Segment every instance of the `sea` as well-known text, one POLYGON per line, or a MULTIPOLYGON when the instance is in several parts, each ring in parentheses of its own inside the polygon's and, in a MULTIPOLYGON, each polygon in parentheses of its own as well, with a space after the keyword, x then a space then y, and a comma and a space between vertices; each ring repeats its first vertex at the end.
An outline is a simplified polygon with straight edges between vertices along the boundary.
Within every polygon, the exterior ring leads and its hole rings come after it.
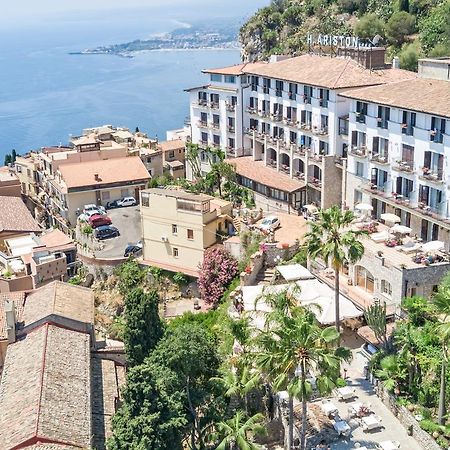
POLYGON ((68 143, 70 137, 80 135, 83 128, 108 124, 127 127, 133 130, 137 127, 152 136, 165 139, 166 131, 182 127, 189 112, 188 94, 183 89, 203 84, 206 80, 201 69, 225 66, 240 62, 240 50, 179 50, 142 52, 131 59, 110 55, 70 55, 69 52, 145 38, 184 26, 189 26, 190 21, 206 20, 235 15, 237 20, 244 21, 256 7, 268 3, 262 0, 251 0, 248 4, 234 0, 219 0, 211 7, 197 11, 186 1, 172 0, 168 9, 163 6, 111 12, 106 10, 72 13, 68 15, 60 14, 19 25, 0 28, 0 166, 3 162, 4 155, 14 149, 20 154, 41 147, 68 143))

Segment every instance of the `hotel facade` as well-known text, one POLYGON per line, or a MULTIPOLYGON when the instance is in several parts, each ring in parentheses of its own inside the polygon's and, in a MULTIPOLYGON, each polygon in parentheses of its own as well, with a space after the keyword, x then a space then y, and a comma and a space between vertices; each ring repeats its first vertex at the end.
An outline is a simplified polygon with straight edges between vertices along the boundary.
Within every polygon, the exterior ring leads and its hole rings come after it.
MULTIPOLYGON (((335 204, 349 209, 359 202, 368 202, 374 207, 373 214, 377 219, 384 212, 394 212, 425 241, 435 239, 449 241, 450 221, 449 199, 450 169, 447 155, 450 150, 450 82, 448 76, 449 59, 420 60, 419 75, 384 64, 384 48, 374 48, 335 57, 307 55, 292 58, 276 57, 266 63, 251 63, 203 71, 210 78, 204 86, 189 89, 192 143, 199 145, 201 173, 206 173, 217 157, 208 150, 216 148, 224 151, 229 162, 235 165, 239 182, 253 191, 257 205, 268 211, 298 212, 305 205, 313 202, 323 209, 335 204)), ((188 162, 186 172, 188 178, 193 179, 195 175, 188 162)))

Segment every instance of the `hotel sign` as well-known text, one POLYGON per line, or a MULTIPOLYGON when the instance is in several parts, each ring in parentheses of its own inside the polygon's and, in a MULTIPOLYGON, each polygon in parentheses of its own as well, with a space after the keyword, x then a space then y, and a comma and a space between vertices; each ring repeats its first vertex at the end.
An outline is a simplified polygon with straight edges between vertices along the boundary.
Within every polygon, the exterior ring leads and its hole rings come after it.
POLYGON ((342 36, 322 34, 315 35, 311 34, 307 34, 307 44, 310 46, 339 47, 348 48, 368 48, 372 47, 371 43, 366 40, 363 42, 359 37, 355 36, 342 36))

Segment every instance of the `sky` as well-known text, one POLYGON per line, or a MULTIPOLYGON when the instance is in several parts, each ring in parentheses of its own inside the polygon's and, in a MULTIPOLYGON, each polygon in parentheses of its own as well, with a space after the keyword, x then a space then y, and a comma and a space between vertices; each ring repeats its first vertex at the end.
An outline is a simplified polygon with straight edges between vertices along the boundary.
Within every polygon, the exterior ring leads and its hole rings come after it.
POLYGON ((173 11, 179 5, 186 6, 187 1, 191 10, 197 9, 200 13, 202 8, 215 9, 218 16, 226 16, 238 13, 249 14, 259 8, 268 4, 270 0, 213 0, 159 0, 5 0, 2 5, 2 12, 0 16, 0 23, 5 27, 16 27, 42 20, 56 20, 63 17, 65 18, 73 14, 77 16, 80 14, 92 12, 119 13, 126 11, 129 13, 134 10, 161 8, 173 11))

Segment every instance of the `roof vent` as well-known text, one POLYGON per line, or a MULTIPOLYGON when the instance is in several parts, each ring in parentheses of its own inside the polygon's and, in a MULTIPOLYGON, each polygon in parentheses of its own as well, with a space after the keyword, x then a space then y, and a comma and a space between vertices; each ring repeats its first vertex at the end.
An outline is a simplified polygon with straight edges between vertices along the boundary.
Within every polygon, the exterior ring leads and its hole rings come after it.
POLYGON ((100 178, 98 173, 96 173, 95 172, 94 177, 96 181, 100 181, 100 178))

